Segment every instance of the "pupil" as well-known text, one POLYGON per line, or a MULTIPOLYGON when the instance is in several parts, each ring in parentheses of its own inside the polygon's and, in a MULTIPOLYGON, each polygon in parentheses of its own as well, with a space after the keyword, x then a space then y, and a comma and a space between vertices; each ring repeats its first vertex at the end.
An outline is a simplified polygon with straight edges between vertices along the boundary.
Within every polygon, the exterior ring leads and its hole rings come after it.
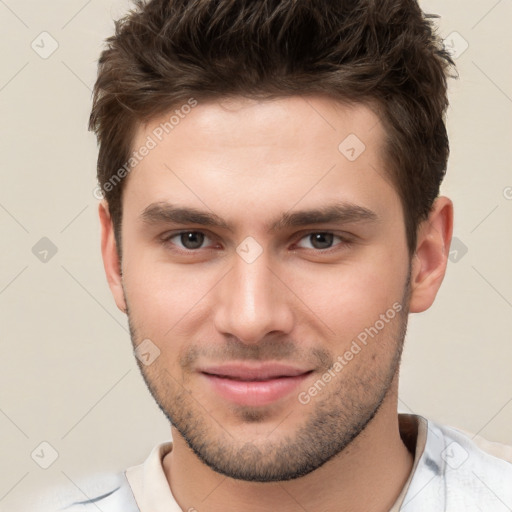
POLYGON ((311 236, 311 240, 313 247, 318 249, 322 249, 329 248, 332 244, 334 234, 329 233, 317 233, 312 235, 311 236))
POLYGON ((188 249, 195 249, 200 248, 204 240, 204 234, 197 232, 189 232, 181 234, 181 244, 188 249))

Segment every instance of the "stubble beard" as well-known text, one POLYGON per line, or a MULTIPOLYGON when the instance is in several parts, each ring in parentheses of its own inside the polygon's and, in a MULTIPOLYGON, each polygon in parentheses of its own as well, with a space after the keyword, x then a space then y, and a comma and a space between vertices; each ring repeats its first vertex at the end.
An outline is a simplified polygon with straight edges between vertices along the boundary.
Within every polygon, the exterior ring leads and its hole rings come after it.
MULTIPOLYGON (((173 427, 179 432, 190 448, 203 463, 216 472, 238 480, 257 482, 272 482, 292 480, 311 473, 348 448, 354 440, 361 434, 376 415, 390 393, 398 373, 407 328, 410 294, 410 272, 401 303, 402 309, 384 330, 379 338, 368 343, 384 343, 395 348, 384 364, 371 368, 358 364, 357 355, 321 393, 306 405, 296 404, 307 419, 294 431, 279 435, 281 422, 285 424, 287 413, 283 412, 281 420, 273 420, 268 426, 268 434, 253 439, 237 438, 234 430, 216 420, 215 411, 211 412, 166 369, 157 363, 158 359, 148 367, 137 360, 140 371, 149 390, 157 404, 173 427)), ((236 419, 245 424, 261 424, 269 418, 268 410, 254 407, 232 407, 231 411, 236 419)), ((127 308, 132 343, 135 348, 144 337, 139 335, 127 308)), ((331 355, 331 367, 336 358, 331 355)))

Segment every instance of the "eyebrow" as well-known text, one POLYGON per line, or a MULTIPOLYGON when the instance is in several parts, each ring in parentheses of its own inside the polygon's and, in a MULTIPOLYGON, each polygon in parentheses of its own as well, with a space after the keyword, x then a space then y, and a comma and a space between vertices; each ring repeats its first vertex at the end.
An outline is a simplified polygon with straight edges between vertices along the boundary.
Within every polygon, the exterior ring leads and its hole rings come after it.
MULTIPOLYGON (((376 222, 381 219, 375 212, 365 207, 348 202, 342 202, 318 208, 284 213, 276 220, 267 225, 267 229, 273 233, 287 228, 326 223, 353 223, 376 222)), ((177 206, 167 202, 159 202, 151 204, 144 209, 140 216, 146 225, 165 223, 188 224, 196 224, 208 227, 221 228, 230 231, 234 231, 233 226, 211 211, 202 211, 195 208, 177 206)))

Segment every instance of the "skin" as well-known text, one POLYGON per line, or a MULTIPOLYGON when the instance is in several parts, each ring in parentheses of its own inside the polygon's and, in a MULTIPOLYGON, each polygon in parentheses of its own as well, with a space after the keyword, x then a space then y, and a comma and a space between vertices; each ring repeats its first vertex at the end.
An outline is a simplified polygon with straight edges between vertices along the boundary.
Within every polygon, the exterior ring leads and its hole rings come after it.
MULTIPOLYGON (((349 106, 321 96, 293 97, 261 101, 234 98, 199 104, 128 175, 123 194, 122 259, 120 263, 107 203, 101 202, 102 252, 108 282, 118 307, 127 313, 134 347, 149 337, 161 353, 149 366, 138 363, 149 389, 172 424, 173 449, 162 462, 172 492, 182 510, 216 511, 388 511, 411 472, 413 458, 399 437, 397 410, 398 368, 409 313, 423 312, 432 305, 445 273, 453 223, 453 204, 446 196, 437 198, 428 220, 419 225, 416 252, 412 258, 408 255, 403 212, 398 194, 387 176, 382 156, 383 128, 373 111, 361 104, 349 106), (280 361, 313 371, 298 389, 267 406, 237 406, 218 395, 197 371, 200 366, 236 361, 280 361), (282 214, 322 208, 342 201, 374 212, 375 219, 348 219, 269 228, 282 214), (383 313, 389 321, 307 405, 298 401, 298 392, 307 392, 367 327, 374 326, 383 313), (206 226, 198 222, 145 221, 142 214, 152 204, 165 202, 215 215, 228 226, 206 226), (366 147, 357 159, 349 161, 337 147, 352 132, 366 147), (249 264, 236 249, 250 235, 263 252, 249 264), (191 246, 176 233, 181 231, 197 232, 191 246), (390 320, 386 314, 395 303, 402 310, 390 320)), ((165 116, 139 127, 132 148, 140 148, 165 116)))

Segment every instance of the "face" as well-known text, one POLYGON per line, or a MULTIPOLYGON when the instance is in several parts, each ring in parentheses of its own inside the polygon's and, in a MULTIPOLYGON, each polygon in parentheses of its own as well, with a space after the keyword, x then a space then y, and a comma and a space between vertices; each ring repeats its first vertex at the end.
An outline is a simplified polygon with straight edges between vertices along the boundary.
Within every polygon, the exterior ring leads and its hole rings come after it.
POLYGON ((133 146, 134 150, 148 144, 148 137, 157 143, 127 177, 123 194, 122 299, 127 305, 133 345, 147 355, 138 365, 153 396, 174 427, 201 460, 217 472, 242 480, 271 481, 292 479, 313 471, 347 447, 374 417, 394 384, 407 322, 410 266, 401 202, 387 175, 382 157, 383 129, 376 115, 364 105, 347 106, 322 97, 294 97, 262 102, 235 99, 196 105, 160 142, 155 134, 168 115, 139 127, 133 146))

